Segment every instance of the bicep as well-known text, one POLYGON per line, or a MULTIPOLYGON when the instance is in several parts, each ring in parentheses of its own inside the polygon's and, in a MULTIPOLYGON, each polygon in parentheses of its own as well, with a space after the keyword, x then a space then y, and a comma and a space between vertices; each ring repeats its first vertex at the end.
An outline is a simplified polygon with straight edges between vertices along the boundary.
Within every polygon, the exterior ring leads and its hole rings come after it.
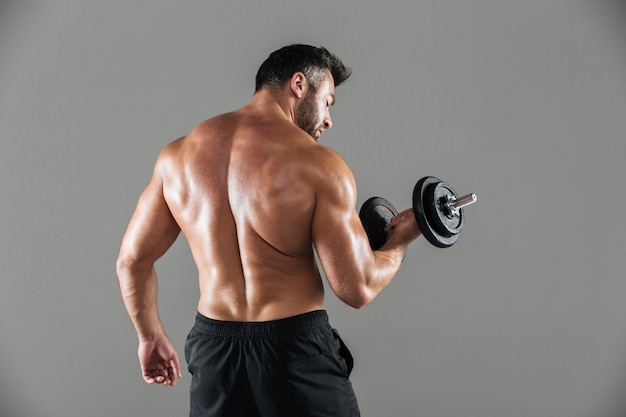
POLYGON ((313 242, 327 279, 334 292, 342 299, 358 295, 365 280, 365 274, 372 259, 372 252, 366 235, 355 208, 356 204, 356 186, 352 176, 347 168, 338 176, 330 179, 325 186, 321 187, 318 193, 312 229, 313 242))

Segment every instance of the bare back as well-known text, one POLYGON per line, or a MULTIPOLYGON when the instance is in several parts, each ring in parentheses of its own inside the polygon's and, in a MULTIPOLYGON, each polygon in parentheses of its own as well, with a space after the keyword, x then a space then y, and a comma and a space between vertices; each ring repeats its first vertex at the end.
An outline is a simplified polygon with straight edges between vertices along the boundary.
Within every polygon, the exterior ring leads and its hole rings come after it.
POLYGON ((181 376, 178 355, 160 320, 157 306, 158 284, 155 262, 166 253, 182 231, 189 242, 199 273, 200 298, 197 312, 207 317, 224 321, 257 322, 285 318, 324 308, 324 288, 316 260, 317 254, 331 291, 342 301, 357 309, 370 303, 390 284, 397 272, 408 244, 419 236, 419 229, 410 208, 391 219, 392 228, 384 245, 374 252, 356 211, 356 185, 350 169, 336 153, 316 142, 331 125, 330 108, 335 103, 334 86, 348 77, 350 72, 336 62, 322 74, 316 73, 310 82, 304 72, 296 71, 283 85, 276 85, 271 71, 257 79, 256 91, 249 103, 239 110, 207 120, 196 127, 190 134, 167 145, 160 154, 150 181, 140 196, 123 238, 116 262, 116 270, 124 303, 139 338, 139 356, 144 380, 150 384, 174 385, 181 376))
POLYGON ((323 287, 313 254, 311 228, 315 206, 315 182, 320 170, 319 164, 329 150, 318 144, 292 123, 274 120, 249 112, 244 109, 203 122, 186 137, 172 143, 164 151, 159 162, 163 178, 163 194, 172 215, 188 240, 199 272, 201 294, 198 309, 201 314, 215 319, 242 321, 263 321, 292 316, 324 307, 323 287))

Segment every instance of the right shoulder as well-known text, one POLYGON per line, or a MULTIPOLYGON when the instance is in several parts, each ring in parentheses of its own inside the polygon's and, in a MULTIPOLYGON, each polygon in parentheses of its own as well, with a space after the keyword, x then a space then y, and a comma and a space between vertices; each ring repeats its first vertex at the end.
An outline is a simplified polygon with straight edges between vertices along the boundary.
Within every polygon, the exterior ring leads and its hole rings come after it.
POLYGON ((310 167, 315 185, 317 198, 318 202, 323 201, 345 202, 349 205, 356 204, 356 183, 352 172, 342 157, 337 153, 331 149, 321 145, 318 145, 313 153, 312 162, 310 167))

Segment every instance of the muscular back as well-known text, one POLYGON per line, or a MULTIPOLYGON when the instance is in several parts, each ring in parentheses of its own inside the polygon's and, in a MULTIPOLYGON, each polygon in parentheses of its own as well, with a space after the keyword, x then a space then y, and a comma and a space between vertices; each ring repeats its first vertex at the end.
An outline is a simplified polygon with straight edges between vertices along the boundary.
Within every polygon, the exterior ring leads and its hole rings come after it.
POLYGON ((323 307, 323 286, 316 266, 312 245, 312 225, 316 201, 316 190, 328 157, 332 152, 318 144, 292 123, 268 118, 245 108, 202 123, 187 136, 167 146, 158 160, 157 169, 163 179, 163 195, 171 214, 189 242, 199 273, 201 295, 198 308, 200 313, 215 319, 245 321, 262 321, 291 316, 323 307))

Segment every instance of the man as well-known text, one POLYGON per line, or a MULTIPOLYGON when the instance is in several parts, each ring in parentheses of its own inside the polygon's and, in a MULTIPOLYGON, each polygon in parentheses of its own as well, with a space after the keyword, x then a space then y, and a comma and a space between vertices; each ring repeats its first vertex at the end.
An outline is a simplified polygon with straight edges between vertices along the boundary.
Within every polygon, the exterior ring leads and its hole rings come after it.
POLYGON ((188 135, 167 145, 157 159, 152 179, 141 196, 124 237, 116 266, 123 299, 139 338, 139 356, 144 380, 150 384, 174 385, 182 375, 179 358, 160 321, 157 310, 157 278, 153 263, 165 253, 182 231, 188 241, 199 272, 200 296, 196 322, 187 339, 185 353, 191 375, 191 416, 301 416, 316 415, 355 416, 360 414, 348 376, 351 368, 350 354, 330 325, 325 311, 323 283, 313 254, 315 249, 331 289, 343 301, 356 309, 365 306, 389 285, 399 268, 406 246, 421 233, 410 209, 392 219, 393 228, 384 247, 373 252, 355 209, 357 188, 350 170, 337 154, 316 142, 331 125, 330 108, 335 102, 334 88, 350 77, 350 70, 326 49, 293 44, 272 53, 257 72, 255 93, 249 103, 240 109, 199 123, 188 135))

